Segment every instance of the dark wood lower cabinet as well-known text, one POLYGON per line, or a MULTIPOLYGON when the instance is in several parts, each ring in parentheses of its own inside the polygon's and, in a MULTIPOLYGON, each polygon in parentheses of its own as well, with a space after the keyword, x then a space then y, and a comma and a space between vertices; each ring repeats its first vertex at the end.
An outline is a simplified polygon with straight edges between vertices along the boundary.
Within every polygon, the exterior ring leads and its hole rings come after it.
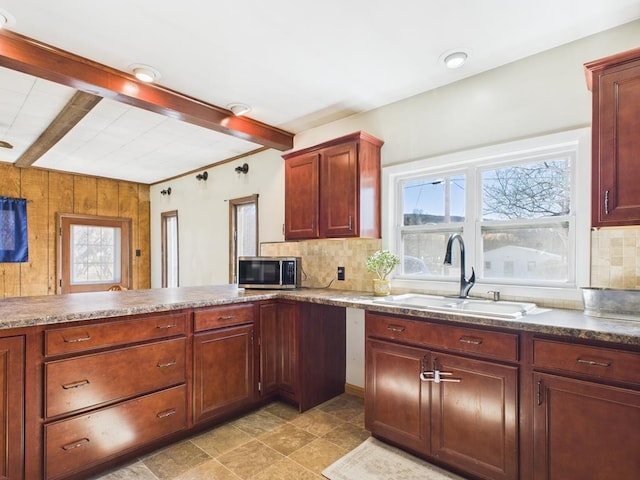
POLYGON ((519 475, 518 438, 519 433, 518 396, 519 365, 449 353, 443 350, 456 350, 463 352, 473 344, 480 355, 493 358, 502 352, 513 357, 513 335, 497 332, 483 331, 367 313, 366 322, 366 356, 365 423, 374 435, 475 478, 490 480, 517 480, 519 475))
POLYGON ((468 472, 493 480, 518 479, 518 397, 517 393, 518 367, 442 353, 432 353, 432 363, 438 370, 452 374, 444 378, 445 382, 431 383, 431 455, 446 463, 468 472))
POLYGON ((23 410, 24 400, 23 396, 24 388, 24 353, 25 347, 24 337, 16 335, 16 337, 0 338, 0 479, 8 479, 13 480, 22 478, 24 461, 23 453, 24 421, 24 414, 23 410))
POLYGON ((219 329, 194 335, 194 422, 198 422, 227 414, 252 402, 254 389, 253 339, 254 323, 219 329))
POLYGON ((300 411, 305 411, 339 394, 344 392, 346 365, 346 316, 344 308, 316 304, 279 302, 275 304, 265 304, 260 306, 260 344, 261 354, 260 385, 261 395, 277 395, 297 405, 300 411))
POLYGON ((375 340, 368 340, 366 348, 366 400, 365 421, 369 429, 375 434, 419 453, 428 454, 430 449, 429 385, 419 379, 426 352, 422 349, 375 340))
POLYGON ((538 389, 536 405, 534 411, 534 480, 587 479, 591 480, 640 479, 640 392, 633 390, 547 374, 537 373, 533 378, 538 389))
POLYGON ((186 389, 183 385, 118 404, 118 405, 45 425, 45 478, 49 480, 61 479, 145 444, 186 428, 186 389))
POLYGON ((437 459, 458 469, 488 479, 518 479, 518 436, 517 395, 518 367, 499 364, 371 339, 367 343, 366 405, 366 424, 374 434, 423 455, 437 459), (425 370, 443 372, 441 381, 435 382, 432 375, 426 375, 427 380, 421 380, 420 375, 425 370))

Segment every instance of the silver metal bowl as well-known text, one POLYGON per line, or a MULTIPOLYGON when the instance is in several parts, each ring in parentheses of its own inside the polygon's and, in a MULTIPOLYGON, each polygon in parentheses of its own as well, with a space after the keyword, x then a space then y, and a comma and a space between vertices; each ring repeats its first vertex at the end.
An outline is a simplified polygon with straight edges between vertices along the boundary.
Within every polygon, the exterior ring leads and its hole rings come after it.
POLYGON ((629 319, 640 321, 640 290, 617 289, 605 288, 583 287, 582 291, 584 303, 584 313, 588 315, 600 317, 629 319))

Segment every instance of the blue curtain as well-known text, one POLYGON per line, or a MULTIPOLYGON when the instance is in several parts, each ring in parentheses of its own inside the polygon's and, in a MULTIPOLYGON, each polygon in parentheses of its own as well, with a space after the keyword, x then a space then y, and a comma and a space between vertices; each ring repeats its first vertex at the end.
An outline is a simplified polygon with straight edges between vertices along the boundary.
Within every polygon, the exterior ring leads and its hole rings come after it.
POLYGON ((17 198, 0 197, 0 263, 7 262, 28 262, 28 247, 26 199, 17 198))

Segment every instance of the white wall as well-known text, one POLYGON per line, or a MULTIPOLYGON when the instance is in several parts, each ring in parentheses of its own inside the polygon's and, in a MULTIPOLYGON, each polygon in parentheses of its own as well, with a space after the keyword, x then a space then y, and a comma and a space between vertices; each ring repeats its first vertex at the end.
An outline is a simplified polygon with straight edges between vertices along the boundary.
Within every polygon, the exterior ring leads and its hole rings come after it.
POLYGON ((280 151, 268 150, 244 159, 207 169, 209 176, 207 181, 197 181, 196 176, 198 172, 152 186, 150 190, 151 202, 152 288, 161 287, 161 243, 160 236, 161 228, 160 217, 162 212, 178 210, 179 246, 179 274, 180 286, 192 286, 228 283, 229 221, 229 199, 258 194, 259 232, 260 241, 283 241, 282 228, 284 220, 284 166, 280 151), (249 164, 249 174, 237 174, 234 169, 245 162, 249 164), (171 195, 161 195, 160 191, 169 187, 172 191, 171 195))
MULTIPOLYGON (((297 134, 294 141, 296 149, 316 144, 347 133, 363 130, 385 141, 382 151, 382 164, 387 165, 433 157, 444 153, 591 125, 591 95, 586 86, 583 63, 640 46, 640 20, 610 30, 401 101, 297 134)), ((260 237, 261 242, 284 240, 281 231, 284 216, 283 167, 281 152, 267 151, 242 160, 210 169, 208 182, 196 182, 195 174, 153 186, 151 192, 152 287, 160 286, 160 212, 175 209, 179 210, 180 248, 180 284, 184 286, 228 282, 228 199, 259 193, 260 237), (238 176, 232 169, 245 161, 251 166, 248 176, 238 176), (162 197, 158 191, 171 185, 173 195, 162 197)))
MULTIPOLYGON (((640 46, 640 20, 612 30, 577 41, 426 93, 297 134, 294 141, 296 149, 316 144, 347 133, 363 130, 385 141, 382 151, 382 164, 387 165, 432 157, 446 153, 591 125, 591 95, 586 85, 582 64, 640 46)), ((196 182, 195 174, 151 187, 152 287, 160 286, 160 212, 178 209, 180 236, 180 280, 182 286, 228 283, 228 206, 225 200, 260 193, 260 241, 281 241, 284 208, 282 152, 268 151, 243 160, 250 164, 250 175, 238 177, 233 170, 236 162, 209 170, 210 178, 206 184, 196 182), (172 197, 162 197, 159 190, 172 186, 172 197)), ((347 309, 347 382, 359 386, 364 385, 364 313, 347 309)))
POLYGON ((358 309, 346 308, 346 334, 347 338, 346 353, 346 383, 355 386, 364 387, 365 363, 365 353, 364 349, 365 345, 364 325, 365 321, 364 314, 364 310, 358 309))
POLYGON ((635 21, 612 30, 580 40, 404 100, 300 133, 295 138, 295 149, 305 147, 354 131, 363 130, 385 141, 382 151, 382 164, 386 165, 426 158, 466 149, 590 125, 591 121, 591 94, 587 88, 582 64, 613 54, 638 47, 640 43, 640 21, 635 21))

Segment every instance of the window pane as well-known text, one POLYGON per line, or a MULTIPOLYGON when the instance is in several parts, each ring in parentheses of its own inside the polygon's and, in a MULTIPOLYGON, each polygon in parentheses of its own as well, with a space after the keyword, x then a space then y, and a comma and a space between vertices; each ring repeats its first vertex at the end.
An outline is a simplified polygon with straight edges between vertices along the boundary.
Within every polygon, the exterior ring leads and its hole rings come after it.
POLYGON ((483 277, 493 279, 516 279, 542 281, 567 281, 569 273, 568 250, 569 225, 567 221, 558 224, 534 227, 511 228, 498 230, 496 229, 482 228, 482 234, 484 266, 483 277))
POLYGON ((529 219, 555 216, 568 215, 570 211, 570 160, 566 158, 506 167, 484 171, 482 175, 483 207, 483 220, 529 219))
POLYGON ((162 217, 165 223, 165 252, 166 258, 164 259, 166 271, 165 274, 166 285, 162 286, 171 288, 179 286, 178 277, 178 219, 177 214, 162 217))
POLYGON ((77 225, 71 225, 71 285, 98 283, 120 283, 121 279, 120 264, 120 244, 121 232, 120 228, 77 225))
POLYGON ((459 253, 454 252, 454 267, 447 267, 443 264, 448 238, 454 231, 440 231, 438 232, 404 232, 402 236, 402 243, 403 247, 400 273, 404 275, 419 276, 450 276, 459 275, 459 267, 455 267, 455 265, 459 265, 459 253))
POLYGON ((465 218, 465 175, 456 175, 433 178, 425 178, 409 180, 402 182, 403 225, 422 225, 463 222, 465 218))
POLYGON ((237 222, 237 230, 238 234, 237 243, 237 256, 253 256, 257 255, 256 248, 257 241, 256 234, 257 236, 256 228, 257 224, 256 213, 256 203, 245 203, 236 206, 237 222))

